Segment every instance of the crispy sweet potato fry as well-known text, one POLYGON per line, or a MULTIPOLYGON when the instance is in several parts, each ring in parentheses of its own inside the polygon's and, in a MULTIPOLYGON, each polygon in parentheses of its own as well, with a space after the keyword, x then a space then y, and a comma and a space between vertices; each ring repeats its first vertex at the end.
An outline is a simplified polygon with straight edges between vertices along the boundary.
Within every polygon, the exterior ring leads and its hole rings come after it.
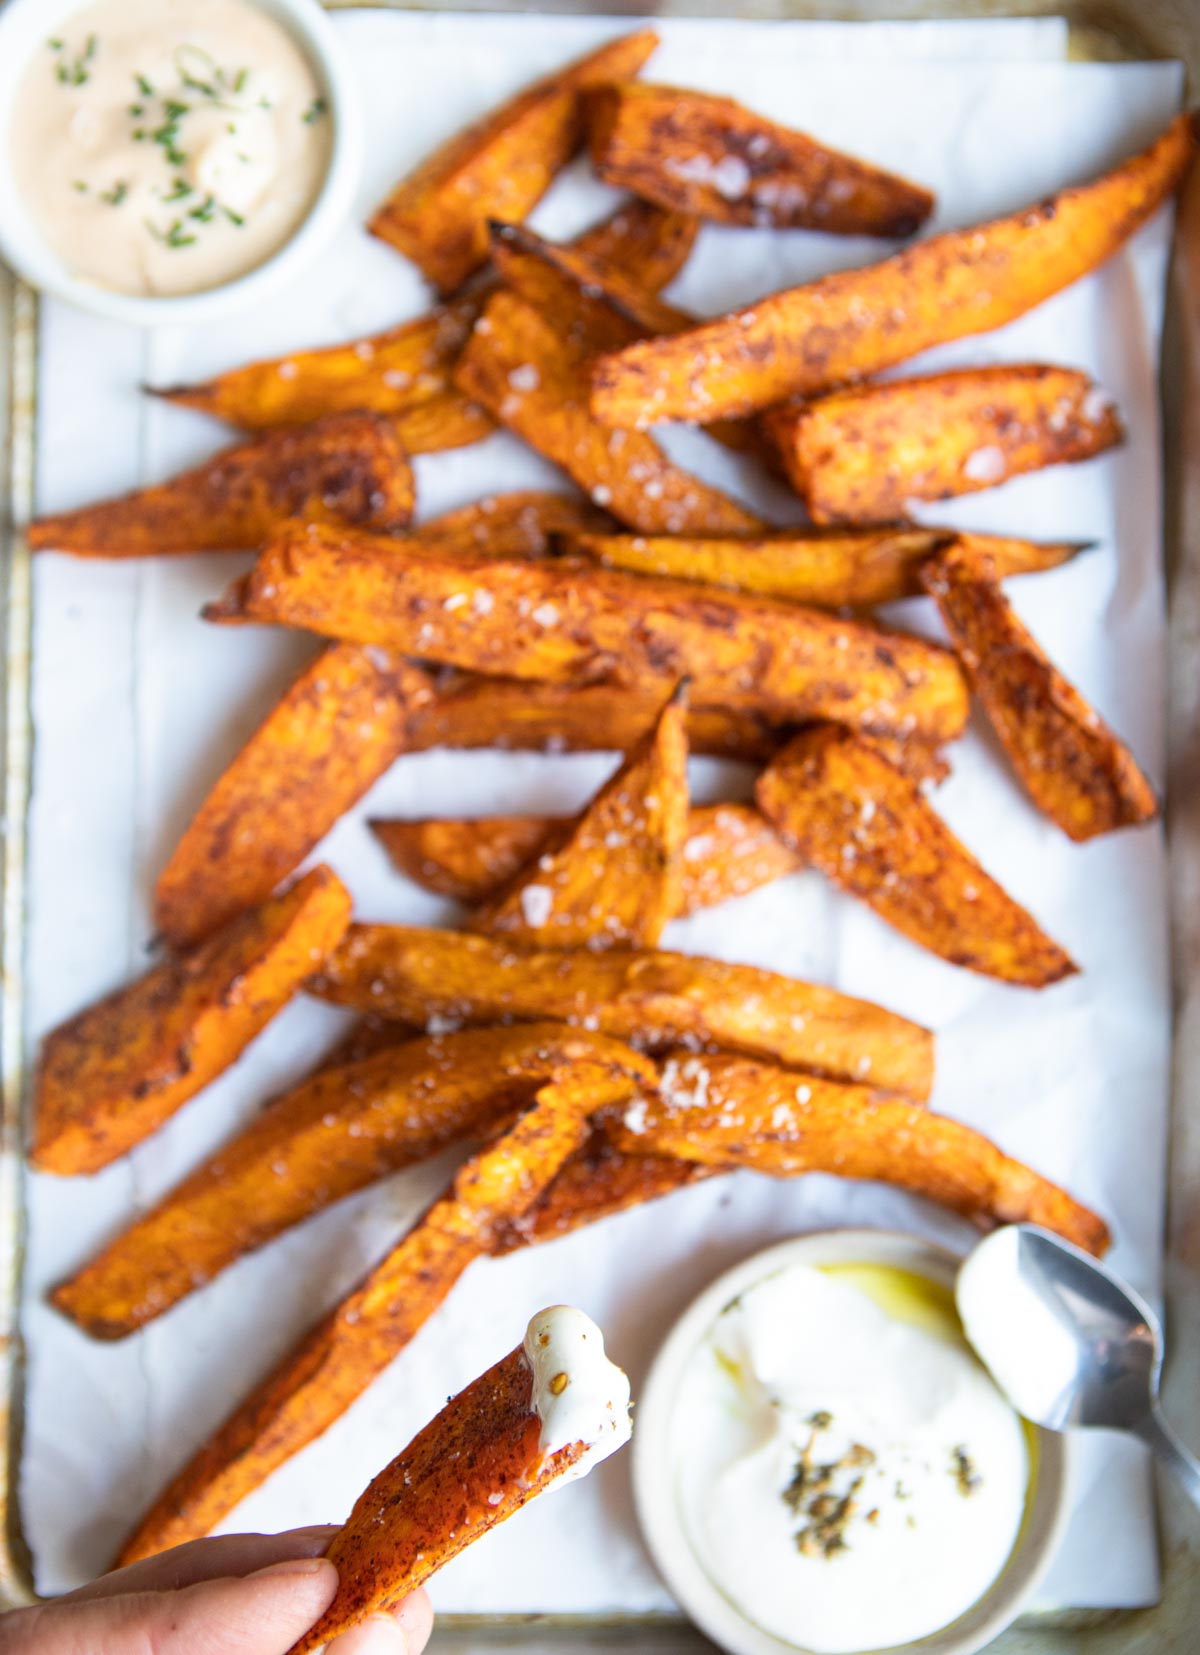
POLYGON ((460 1138, 481 1136, 517 1107, 527 1105, 538 1088, 584 1061, 653 1085, 653 1065, 613 1040, 550 1023, 418 1038, 320 1071, 277 1100, 52 1294, 53 1303, 95 1338, 118 1339, 144 1326, 233 1263, 315 1213, 391 1172, 428 1158, 460 1138))
MULTIPOLYGON (((368 409, 390 416, 409 455, 468 446, 496 428, 490 416, 453 387, 451 371, 491 289, 482 283, 476 290, 385 332, 337 345, 251 363, 205 383, 152 390, 157 396, 210 413, 251 432, 307 423, 339 410, 368 409)), ((652 290, 666 284, 680 269, 695 239, 699 221, 633 201, 575 239, 572 246, 603 259, 617 259, 626 274, 652 290)))
POLYGON ((494 494, 422 524, 405 535, 401 543, 412 553, 469 554, 509 558, 539 558, 548 554, 553 544, 563 536, 589 532, 585 525, 610 521, 605 513, 579 497, 551 491, 525 490, 494 494))
POLYGON ((253 570, 203 613, 211 620, 255 620, 297 626, 359 644, 374 644, 474 671, 562 683, 599 681, 666 687, 687 676, 698 703, 761 713, 785 723, 825 716, 868 729, 944 741, 960 733, 967 714, 966 685, 951 654, 920 639, 785 602, 560 562, 503 561, 411 553, 397 541, 296 525, 271 537, 253 570))
MULTIPOLYGON (((510 1516, 569 1471, 585 1472, 584 1455, 602 1459, 628 1441, 628 1381, 610 1365, 609 1377, 622 1394, 607 1406, 621 1406, 622 1416, 595 1422, 603 1434, 546 1451, 534 1356, 539 1344, 549 1344, 552 1319, 563 1314, 561 1307, 533 1317, 523 1343, 458 1395, 368 1487, 325 1553, 337 1566, 339 1584, 331 1605, 313 1627, 296 1642, 287 1655, 303 1655, 331 1647, 340 1636, 407 1597, 474 1540, 510 1516)), ((584 1318, 592 1374, 597 1361, 605 1362, 601 1332, 584 1318)), ((555 1374, 548 1384, 582 1384, 583 1375, 570 1370, 555 1374)))
MULTIPOLYGON (((567 819, 516 816, 475 819, 375 820, 369 824, 399 871, 429 890, 469 904, 486 901, 536 859, 565 827, 567 819)), ((786 846, 770 824, 753 806, 730 803, 691 807, 681 859, 678 914, 687 914, 748 892, 802 866, 800 858, 786 846)))
POLYGON ((520 1248, 560 1238, 604 1218, 660 1198, 693 1183, 720 1175, 721 1169, 666 1156, 628 1155, 616 1148, 605 1128, 597 1127, 580 1150, 574 1153, 531 1210, 496 1232, 492 1252, 502 1256, 520 1248))
MULTIPOLYGON (((762 538, 703 539, 685 536, 569 534, 563 538, 568 551, 603 565, 635 573, 684 579, 828 608, 870 607, 922 593, 919 564, 953 537, 943 530, 902 524, 786 531, 762 538)), ((1042 543, 1002 536, 962 536, 989 553, 1001 577, 1056 568, 1086 549, 1085 543, 1042 543)))
POLYGON ((780 293, 679 336, 634 343, 594 364, 592 411, 605 426, 634 427, 675 419, 709 421, 751 413, 795 395, 811 395, 877 372, 944 341, 991 330, 1023 313, 1099 265, 1120 247, 1180 186, 1197 143, 1194 119, 1183 114, 1149 148, 1091 183, 1063 190, 1047 200, 975 228, 945 232, 866 269, 840 272, 780 293))
POLYGON ((350 895, 329 868, 319 867, 270 902, 242 916, 193 952, 165 960, 135 983, 115 992, 57 1028, 44 1040, 35 1083, 32 1161, 40 1169, 61 1174, 91 1173, 107 1165, 159 1128, 178 1108, 232 1064, 342 936, 351 915, 350 895))
POLYGON ((655 84, 621 81, 595 89, 587 97, 589 146, 593 166, 601 179, 663 206, 728 225, 818 229, 828 233, 904 238, 914 233, 931 213, 935 199, 927 190, 753 112, 731 98, 655 84))
POLYGON ((798 1086, 796 1074, 734 1056, 678 1053, 664 1064, 661 1092, 626 1117, 613 1116, 610 1129, 616 1145, 627 1153, 667 1154, 723 1167, 747 1167, 779 1177, 816 1171, 893 1183, 974 1218, 1041 1224, 1094 1253, 1103 1253, 1109 1241, 1105 1223, 1058 1187, 1003 1154, 994 1144, 966 1125, 865 1087, 812 1079, 798 1086))
POLYGON ((755 793, 761 810, 795 852, 910 938, 954 964, 1022 986, 1040 989, 1077 972, 1071 959, 977 862, 928 803, 920 789, 869 746, 835 727, 827 726, 800 733, 771 763, 759 778, 755 793))
POLYGON ((763 415, 763 424, 777 447, 788 477, 816 523, 877 522, 901 514, 911 499, 938 500, 989 488, 1026 472, 1088 459, 1123 441, 1123 431, 1113 406, 1086 375, 1074 370, 1028 363, 960 370, 848 389, 801 404, 786 404, 763 415))
POLYGON ((494 939, 429 928, 356 924, 308 987, 323 998, 364 1011, 421 1024, 433 1015, 471 1024, 550 1018, 586 1026, 642 1046, 691 1038, 838 1077, 871 1077, 872 1083, 924 1099, 932 1084, 933 1036, 921 1027, 868 1002, 754 967, 657 950, 563 951, 526 952, 494 939))
POLYGON ((673 464, 655 441, 643 433, 626 433, 616 440, 592 418, 587 408, 586 347, 574 344, 568 334, 514 294, 502 291, 491 299, 458 364, 455 377, 458 388, 568 474, 595 502, 632 527, 650 532, 747 534, 762 525, 745 507, 673 464))
POLYGON ((550 1083, 539 1091, 537 1102, 498 1140, 463 1166, 449 1189, 341 1302, 325 1315, 250 1393, 163 1492, 122 1549, 119 1562, 128 1563, 206 1534, 253 1488, 338 1419, 411 1340, 447 1296, 466 1268, 491 1248, 494 1235, 530 1207, 588 1135, 590 1114, 629 1095, 628 1080, 614 1081, 609 1070, 580 1064, 569 1081, 550 1083))
POLYGON ((1071 838, 1078 841, 1154 819, 1159 810, 1154 791, 1130 752, 1077 690, 1059 672, 1015 613, 993 578, 988 562, 966 547, 956 546, 937 554, 925 567, 922 575, 958 650, 972 685, 1016 773, 1037 806, 1071 838))
POLYGON ((575 62, 534 83, 441 146, 395 187, 370 221, 369 230, 414 261, 443 293, 452 291, 487 260, 487 219, 523 220, 584 140, 581 96, 590 86, 635 75, 659 42, 656 33, 648 29, 605 43, 575 62))
POLYGON ((215 784, 173 852, 155 887, 154 918, 162 934, 178 947, 204 938, 248 907, 263 900, 403 751, 414 711, 435 694, 431 678, 418 667, 380 651, 337 645, 327 648, 297 679, 215 784))
POLYGON ((673 694, 658 719, 588 806, 557 831, 532 866, 520 869, 472 918, 473 930, 509 938, 524 946, 600 948, 623 944, 652 948, 681 903, 681 857, 688 828, 687 744, 685 722, 686 692, 682 687, 673 694))
POLYGON ((295 518, 324 523, 361 523, 386 531, 404 527, 411 517, 414 501, 413 475, 399 437, 388 419, 370 413, 335 414, 302 429, 277 431, 225 450, 209 461, 169 481, 108 502, 37 520, 28 531, 29 546, 91 557, 116 558, 254 547, 282 522, 295 518))

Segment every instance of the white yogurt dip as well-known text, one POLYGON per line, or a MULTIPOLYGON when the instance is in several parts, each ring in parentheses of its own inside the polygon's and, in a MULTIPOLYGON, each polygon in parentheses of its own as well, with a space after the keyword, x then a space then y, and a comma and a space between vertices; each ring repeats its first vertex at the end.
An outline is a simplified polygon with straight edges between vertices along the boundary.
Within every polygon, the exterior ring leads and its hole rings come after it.
POLYGON ((541 1421, 540 1446, 543 1460, 576 1443, 584 1443, 586 1452, 563 1471, 555 1486, 583 1477, 599 1462, 630 1440, 630 1383, 624 1372, 606 1357, 601 1330, 585 1313, 568 1305, 544 1309, 529 1322, 523 1348, 533 1374, 533 1407, 541 1421))
POLYGON ((887 1267, 794 1265, 763 1279, 727 1307, 695 1350, 681 1383, 671 1439, 677 1498, 690 1545, 712 1581, 749 1621, 797 1647, 837 1655, 906 1643, 947 1626, 981 1599, 1002 1571, 1016 1543, 1026 1508, 1031 1459, 1024 1426, 963 1340, 949 1293, 924 1279, 887 1267))
POLYGON ((314 69, 287 29, 248 0, 99 0, 56 25, 26 68, 15 97, 7 137, 17 186, 46 241, 75 277, 132 295, 176 295, 203 291, 245 274, 276 252, 299 228, 318 194, 330 161, 330 120, 314 69))

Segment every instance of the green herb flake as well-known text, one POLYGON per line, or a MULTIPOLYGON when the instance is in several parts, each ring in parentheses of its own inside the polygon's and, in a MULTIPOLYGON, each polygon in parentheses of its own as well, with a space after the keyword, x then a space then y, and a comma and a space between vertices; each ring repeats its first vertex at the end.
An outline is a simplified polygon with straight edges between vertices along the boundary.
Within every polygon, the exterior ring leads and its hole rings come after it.
POLYGON ((327 101, 322 97, 316 97, 302 117, 305 124, 314 124, 326 115, 328 108, 327 101))
POLYGON ((171 192, 163 196, 163 200, 169 203, 184 198, 192 193, 192 187, 184 178, 175 178, 171 192))
POLYGON ((227 206, 222 206, 222 210, 229 221, 239 228, 244 227, 246 222, 245 217, 227 206))
POLYGON ((134 76, 134 78, 139 90, 144 97, 154 97, 154 88, 152 84, 145 75, 139 73, 134 76))
POLYGON ((123 180, 118 180, 109 191, 103 192, 100 199, 111 206, 118 207, 127 199, 129 192, 129 187, 127 182, 123 180))
POLYGON ((74 180, 73 187, 75 191, 81 194, 88 194, 89 186, 84 180, 74 180))
POLYGON ((245 68, 239 69, 232 82, 232 89, 235 93, 239 93, 243 91, 249 76, 249 70, 245 68))
POLYGON ((209 195, 200 205, 190 210, 188 215, 191 219, 203 222, 210 222, 215 215, 216 205, 215 198, 209 195))
POLYGON ((165 233, 148 220, 144 221, 146 227, 154 237, 173 249, 180 249, 195 244, 197 237, 189 232, 181 219, 176 219, 165 233))

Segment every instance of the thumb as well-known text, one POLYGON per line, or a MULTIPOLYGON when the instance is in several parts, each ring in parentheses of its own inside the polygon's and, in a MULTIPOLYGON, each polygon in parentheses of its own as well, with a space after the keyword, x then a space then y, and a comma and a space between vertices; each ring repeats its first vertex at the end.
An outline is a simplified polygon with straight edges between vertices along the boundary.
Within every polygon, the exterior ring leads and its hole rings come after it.
POLYGON ((295 1641, 314 1624, 331 1602, 337 1586, 336 1568, 321 1558, 286 1561, 244 1578, 217 1579, 172 1592, 146 1592, 52 1605, 29 1612, 28 1626, 18 1628, 14 1652, 42 1655, 285 1655, 295 1641), (19 1641, 24 1630, 29 1641, 19 1641))

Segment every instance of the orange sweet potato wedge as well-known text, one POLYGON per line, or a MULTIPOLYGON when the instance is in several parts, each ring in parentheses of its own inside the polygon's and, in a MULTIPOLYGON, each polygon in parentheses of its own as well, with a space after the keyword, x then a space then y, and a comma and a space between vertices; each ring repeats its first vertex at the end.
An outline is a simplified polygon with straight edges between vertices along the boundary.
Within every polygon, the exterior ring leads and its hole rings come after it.
POLYGON ((944 742, 962 732, 968 710, 965 680, 950 652, 914 637, 781 601, 572 564, 417 554, 386 538, 294 526, 271 537, 252 571, 203 612, 210 621, 251 620, 300 627, 349 642, 372 644, 485 674, 569 684, 603 681, 664 691, 686 676, 698 703, 761 714, 784 723, 825 716, 873 730, 944 742))
POLYGON ((195 950, 163 961, 138 981, 98 1002, 49 1034, 44 1041, 34 1087, 34 1126, 31 1159, 39 1169, 60 1174, 92 1173, 109 1164, 159 1128, 178 1108, 231 1065, 337 943, 350 920, 350 895, 329 868, 319 867, 265 905, 244 915, 195 950))
MULTIPOLYGON (((466 1547, 568 1473, 586 1471, 583 1456, 604 1457, 628 1440, 628 1403, 622 1418, 605 1418, 598 1441, 577 1440, 549 1450, 543 1447, 544 1424, 538 1408, 531 1340, 550 1341, 551 1310, 532 1319, 525 1342, 452 1399, 365 1491, 325 1553, 339 1571, 335 1598, 316 1624, 294 1644, 287 1655, 305 1655, 335 1646, 335 1639, 399 1603, 466 1547)), ((549 1380, 550 1385, 580 1383, 576 1374, 564 1370, 549 1380)), ((588 1339, 598 1343, 597 1357, 604 1357, 600 1330, 589 1324, 588 1339)))
MULTIPOLYGON (((569 827, 571 819, 511 816, 474 819, 374 820, 369 824, 399 871, 428 890, 471 905, 488 901, 535 861, 569 827)), ((679 914, 688 914, 748 892, 803 865, 754 806, 729 803, 691 807, 680 862, 679 914)))
MULTIPOLYGON (((482 283, 476 290, 387 331, 341 344, 250 363, 204 383, 153 389, 153 395, 209 413, 251 432, 308 423, 335 412, 365 408, 390 417, 409 455, 473 445, 495 429, 493 420, 452 385, 452 371, 463 346, 486 301, 489 289, 482 283)), ((652 290, 666 284, 682 267, 697 234, 698 220, 633 201, 581 235, 573 244, 586 256, 619 260, 624 273, 652 290)))
POLYGON ((563 317, 545 316, 512 293, 503 291, 492 297, 457 366, 455 378, 459 390, 567 473, 599 505, 630 526, 647 532, 739 534, 755 531, 762 523, 746 508, 673 463, 652 437, 637 431, 617 438, 594 421, 587 406, 588 333, 577 344, 562 327, 563 317))
POLYGON ((538 1088, 583 1061, 653 1084, 653 1066, 613 1040, 550 1023, 417 1038, 321 1070, 275 1101, 148 1212, 109 1242, 97 1256, 53 1291, 52 1302, 93 1337, 116 1340, 144 1326, 245 1255, 347 1195, 395 1171, 424 1160, 462 1138, 479 1137, 531 1100, 538 1088))
MULTIPOLYGON (((765 537, 707 539, 685 536, 606 535, 586 532, 564 536, 566 550, 607 567, 696 582, 829 608, 871 607, 922 593, 920 564, 953 537, 943 530, 899 523, 784 531, 765 537)), ((1011 537, 974 535, 965 537, 989 553, 1000 577, 1056 568, 1087 548, 1085 543, 1040 543, 1011 537)))
POLYGON ((413 477, 402 443, 388 419, 369 413, 335 414, 298 430, 281 430, 225 450, 213 459, 169 481, 105 503, 37 520, 27 531, 30 547, 101 558, 121 558, 254 547, 287 520, 369 525, 383 532, 405 527, 415 505, 413 477))
POLYGON ((621 81, 598 88, 587 97, 589 149, 593 167, 602 180, 663 206, 726 225, 816 229, 829 233, 903 238, 914 233, 932 212, 935 198, 925 188, 823 145, 811 137, 770 120, 727 97, 656 84, 621 81))
POLYGON ((746 1167, 776 1176, 794 1176, 816 1171, 892 1183, 971 1217, 996 1223, 1029 1222, 1043 1225, 1094 1254, 1105 1252, 1109 1233, 1102 1219, 1026 1166, 1004 1155, 993 1143, 964 1124, 863 1086, 808 1079, 798 1086, 795 1073, 729 1055, 695 1056, 679 1052, 663 1066, 661 1091, 625 1119, 615 1115, 611 1128, 616 1145, 627 1153, 667 1154, 723 1167, 746 1167))
POLYGON ((615 1147, 607 1130, 597 1126, 585 1144, 567 1162, 531 1209, 495 1234, 492 1253, 502 1256, 525 1246, 558 1239, 592 1223, 662 1197, 691 1184, 720 1174, 720 1170, 668 1156, 627 1155, 615 1147))
POLYGON ((924 579, 963 662, 972 685, 1016 773, 1036 806, 1077 842, 1156 818, 1159 809, 1155 793, 1130 752, 1078 691, 1059 672, 1015 613, 994 579, 988 561, 966 547, 956 546, 935 555, 924 568, 924 579))
POLYGON ((370 220, 369 230, 415 262, 442 293, 451 292, 487 261, 487 220, 492 217, 520 221, 532 210, 584 139, 582 95, 591 86, 636 75, 659 41, 649 28, 606 43, 575 62, 534 83, 439 147, 396 187, 370 220))
POLYGON ((1181 186, 1197 144, 1194 118, 1179 116, 1150 147, 1096 180, 980 226, 942 233, 865 269, 839 272, 769 297, 675 337, 639 341, 599 360, 593 369, 592 411, 603 425, 634 428, 667 420, 711 421, 755 412, 795 395, 810 396, 870 375, 942 342, 994 329, 1017 317, 1103 263, 1181 186))
POLYGON ((685 718, 686 694, 682 687, 669 700, 658 719, 588 806, 553 835, 533 864, 521 869, 474 914, 471 928, 527 946, 549 948, 632 946, 653 947, 681 904, 681 863, 688 826, 687 744, 685 718))
POLYGON ((434 1016, 477 1025, 503 1020, 557 1020, 584 1025, 642 1047, 690 1038, 841 1078, 871 1078, 872 1083, 922 1099, 930 1095, 933 1067, 933 1037, 927 1030, 876 1005, 758 968, 658 950, 518 951, 504 941, 440 929, 381 925, 354 925, 308 987, 331 1002, 417 1024, 434 1016))
POLYGON ((571 1078, 548 1083, 515 1125, 461 1168, 451 1187, 338 1305, 325 1315, 248 1395, 166 1488, 122 1548, 119 1562, 129 1563, 209 1533, 233 1507, 281 1465, 330 1427, 395 1359, 445 1299, 468 1266, 492 1248, 494 1236, 528 1209, 589 1135, 589 1116, 629 1095, 629 1082, 603 1066, 580 1064, 571 1078))
POLYGON ((414 711, 435 693, 431 678, 418 667, 382 651, 337 644, 324 650, 298 677, 209 792, 160 875, 155 888, 154 919, 161 933, 176 946, 189 945, 215 932, 241 912, 264 900, 405 749, 414 711))
POLYGON ((1123 441, 1123 429, 1112 405, 1085 373, 1033 363, 960 370, 848 389, 805 403, 784 405, 764 415, 764 425, 778 449, 787 476, 816 523, 872 523, 902 514, 910 500, 939 500, 989 488, 1023 473, 1088 459, 1123 441))
POLYGON ((933 809, 919 787, 865 743, 830 725, 803 732, 784 748, 759 777, 755 793, 761 810, 795 852, 905 935, 951 963, 1024 987, 1043 988, 1078 971, 1071 959, 980 865, 933 809))

